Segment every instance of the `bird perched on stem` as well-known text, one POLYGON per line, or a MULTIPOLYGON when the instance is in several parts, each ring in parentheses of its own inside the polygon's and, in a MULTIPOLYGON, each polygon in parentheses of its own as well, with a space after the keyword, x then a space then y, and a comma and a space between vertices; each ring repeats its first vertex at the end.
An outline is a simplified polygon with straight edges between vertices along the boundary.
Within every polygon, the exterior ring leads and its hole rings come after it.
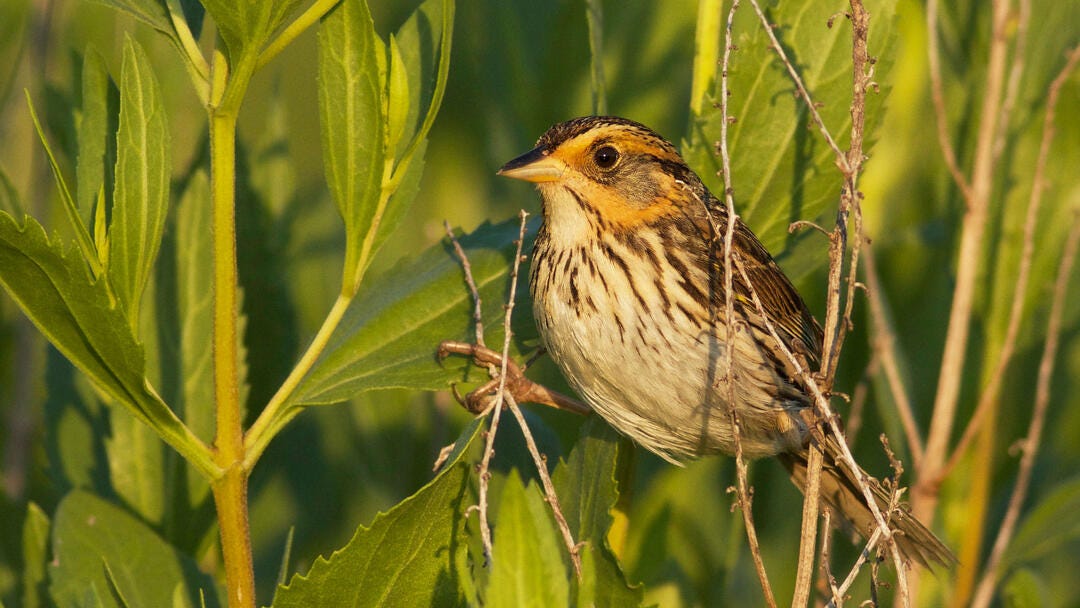
POLYGON ((778 456, 801 490, 805 484, 808 446, 817 441, 825 455, 820 499, 842 518, 842 524, 866 537, 876 526, 857 481, 864 478, 897 532, 897 543, 906 560, 951 565, 956 559, 937 537, 902 508, 888 513, 890 495, 876 479, 847 467, 840 458, 839 440, 824 427, 815 431, 812 402, 789 357, 784 354, 769 331, 769 323, 793 356, 815 364, 821 355, 822 331, 796 290, 749 227, 736 218, 732 243, 732 264, 733 318, 726 318, 723 233, 728 221, 727 208, 710 192, 668 141, 647 127, 623 118, 590 116, 554 125, 541 136, 535 148, 504 165, 498 174, 535 183, 541 195, 543 222, 535 242, 530 280, 534 314, 544 347, 585 402, 616 429, 670 462, 715 453, 734 454, 735 446, 731 409, 738 415, 741 446, 746 457, 778 456))

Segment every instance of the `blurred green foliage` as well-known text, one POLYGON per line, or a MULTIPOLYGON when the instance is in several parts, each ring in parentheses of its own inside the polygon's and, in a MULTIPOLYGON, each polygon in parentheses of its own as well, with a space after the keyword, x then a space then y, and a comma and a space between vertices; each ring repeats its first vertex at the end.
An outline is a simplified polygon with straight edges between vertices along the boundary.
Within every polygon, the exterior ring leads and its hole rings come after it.
MULTIPOLYGON (((166 565, 187 581, 219 569, 213 507, 205 483, 123 410, 106 409, 93 386, 40 338, 7 296, 0 296, 0 422, 5 492, 0 499, 0 603, 39 606, 53 589, 43 563, 55 558, 47 532, 93 510, 119 535, 152 536, 170 551, 166 565), (148 459, 186 479, 176 496, 133 497, 123 476, 147 467, 148 459), (175 500, 180 506, 149 506, 141 501, 175 500)), ((449 83, 429 140, 417 200, 372 262, 369 302, 394 304, 395 273, 440 254, 444 218, 467 233, 539 208, 536 195, 493 174, 502 163, 527 149, 550 124, 592 111, 589 35, 584 2, 479 0, 458 5, 449 83)), ((945 483, 937 528, 952 547, 975 543, 980 561, 988 553, 1015 479, 1016 463, 1008 449, 1027 429, 1053 279, 1068 226, 1080 204, 1075 168, 1080 161, 1080 78, 1074 73, 1062 90, 1028 293, 1011 294, 1049 82, 1062 67, 1064 51, 1080 41, 1080 5, 1040 0, 1034 3, 1023 72, 999 163, 958 426, 967 420, 997 358, 1013 297, 1025 297, 1028 309, 985 452, 966 458, 945 483), (988 520, 976 529, 969 526, 970 496, 985 483, 988 520)), ((252 420, 283 380, 339 293, 345 236, 325 179, 319 133, 316 33, 310 30, 255 76, 240 118, 239 265, 244 300, 248 419, 252 420)), ((208 241, 206 209, 206 121, 175 48, 140 20, 91 2, 9 0, 0 8, 0 208, 19 218, 24 208, 66 243, 75 239, 19 89, 33 97, 68 183, 76 183, 77 139, 95 111, 82 84, 97 49, 108 72, 119 81, 127 34, 142 44, 159 82, 171 143, 173 213, 159 264, 186 259, 174 272, 205 273, 209 262, 174 255, 208 241)), ((474 427, 448 393, 386 388, 301 414, 270 446, 251 479, 250 505, 259 599, 273 598, 287 536, 295 534, 286 572, 305 574, 367 524, 432 481, 431 466, 440 449, 474 427)), ((872 15, 873 44, 882 109, 862 183, 865 219, 895 325, 903 376, 922 429, 930 419, 953 283, 963 199, 942 165, 927 77, 925 7, 914 0, 896 0, 872 15)), ((632 486, 619 488, 630 521, 619 561, 629 583, 643 582, 644 602, 666 606, 756 605, 761 601, 738 514, 732 512, 730 459, 710 458, 678 469, 619 443, 631 468, 632 486)), ((1002 573, 1001 605, 1077 605, 1074 565, 1080 557, 1075 511, 1080 450, 1080 279, 1071 280, 1047 427, 1019 532, 1002 573)), ((679 143, 709 183, 712 131, 695 129, 690 97, 698 3, 687 0, 606 3, 601 28, 608 111, 642 121, 679 143)), ((806 217, 791 206, 803 191, 791 182, 755 183, 755 156, 736 147, 737 206, 766 238, 819 316, 823 310, 825 241, 811 233, 786 238, 786 221, 810 218, 831 226, 830 201, 806 217)), ((950 136, 964 166, 971 165, 990 31, 988 3, 966 0, 941 6, 941 39, 950 136)), ((791 595, 801 500, 778 466, 764 461, 753 468, 757 527, 778 598, 791 595)), ((887 465, 874 436, 886 429, 899 454, 908 455, 881 374, 866 376, 872 353, 865 303, 859 300, 837 387, 850 394, 864 381, 870 390, 856 453, 867 469, 884 475, 887 465)), ((198 346, 161 326, 145 332, 150 377, 196 434, 208 441, 214 422, 182 409, 186 399, 204 399, 210 378, 198 375, 198 346), (155 353, 175 349, 182 371, 162 369, 155 353)), ((830 30, 824 23, 803 24, 792 41, 777 29, 824 95, 847 95, 846 24, 840 17, 830 30), (813 43, 828 40, 828 56, 813 43)), ((511 419, 503 417, 491 494, 526 510, 539 508, 533 468, 511 419)), ((618 444, 576 416, 531 407, 526 414, 557 475, 587 440, 618 444)), ((743 149, 768 150, 781 132, 820 156, 824 148, 789 94, 767 101, 770 132, 747 132, 743 149)), ((371 2, 376 28, 383 36, 399 28, 418 2, 371 2)), ((495 536, 551 544, 546 532, 519 520, 495 536)), ((957 576, 923 577, 927 601, 943 605, 957 576)), ((529 375, 565 389, 551 361, 539 362, 529 375)), ((618 580, 599 551, 590 559, 596 580, 618 580)), ((174 296, 154 301, 198 315, 198 301, 174 296)), ((850 563, 856 550, 838 538, 837 563, 850 563)), ((102 571, 103 593, 124 586, 121 577, 102 571)), ((742 7, 739 32, 755 31, 749 7, 742 7)), ((406 528, 417 515, 405 509, 388 517, 406 528)), ((532 344, 531 328, 519 319, 522 351, 532 344)), ((828 104, 827 114, 843 121, 845 101, 828 104)), ((735 105, 743 123, 767 116, 735 105)), ((744 55, 769 56, 744 38, 744 55)), ((816 191, 840 190, 825 177, 816 191)), ((502 598, 502 581, 487 591, 502 598)))

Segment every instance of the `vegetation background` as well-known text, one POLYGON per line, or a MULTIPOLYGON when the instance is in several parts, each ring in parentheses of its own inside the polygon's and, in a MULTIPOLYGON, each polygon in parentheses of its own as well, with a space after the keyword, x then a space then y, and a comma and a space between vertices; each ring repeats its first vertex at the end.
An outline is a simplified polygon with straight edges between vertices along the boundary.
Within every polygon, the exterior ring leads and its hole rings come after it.
MULTIPOLYGON (((106 558, 71 569, 57 559, 68 529, 56 513, 63 500, 104 501, 117 507, 105 521, 117 530, 114 560, 143 540, 184 569, 171 599, 178 605, 199 604, 191 585, 207 590, 212 605, 223 581, 213 501, 206 497, 173 509, 182 476, 192 474, 154 435, 132 430, 129 412, 110 407, 4 296, 0 296, 0 404, 4 491, 0 497, 0 602, 6 606, 77 605, 94 599, 84 588, 105 569, 127 570, 106 558), (216 584, 189 570, 196 563, 216 584)), ((1015 351, 987 422, 942 486, 934 527, 962 558, 959 570, 921 579, 921 605, 968 604, 1018 478, 1017 443, 1029 430, 1053 287, 1067 234, 1080 207, 1080 78, 1075 70, 1062 86, 1027 292, 1012 294, 1050 83, 1080 39, 1080 7, 1077 3, 1035 0, 1011 7, 1007 36, 1016 41, 1021 6, 1030 11, 1023 71, 994 174, 966 362, 963 367, 954 445, 995 371, 1014 297, 1026 302, 1015 351)), ((447 257, 443 220, 467 233, 506 234, 488 226, 540 208, 532 190, 494 175, 501 164, 527 149, 550 124, 594 111, 594 85, 586 3, 478 0, 457 5, 447 93, 431 130, 416 201, 374 259, 370 274, 382 290, 407 281, 402 259, 447 257)), ((346 237, 325 179, 319 121, 317 27, 313 27, 253 77, 239 120, 238 254, 243 299, 247 421, 251 422, 288 374, 339 294, 346 237)), ((873 142, 862 181, 865 232, 872 240, 902 380, 923 438, 931 421, 955 280, 965 201, 942 161, 928 75, 926 5, 914 0, 871 3, 871 47, 878 59, 868 132, 873 142)), ((269 604, 277 586, 349 543, 358 529, 428 484, 438 451, 475 428, 448 392, 384 388, 359 394, 339 405, 306 409, 277 436, 251 475, 249 501, 258 600, 269 604)), ((93 46, 117 81, 128 33, 145 48, 160 84, 171 143, 172 204, 183 195, 195 167, 206 167, 206 117, 174 45, 137 19, 103 4, 69 0, 6 0, 0 4, 0 163, 5 211, 24 209, 67 243, 73 237, 22 90, 28 91, 68 182, 74 184, 84 51, 93 46)), ((709 458, 677 469, 616 439, 597 422, 529 406, 525 414, 551 464, 596 440, 622 477, 613 543, 634 601, 665 606, 757 605, 762 601, 730 487, 735 479, 731 458, 709 458)), ((1045 427, 1017 530, 995 580, 1000 606, 1076 606, 1080 599, 1075 573, 1080 547, 1080 283, 1075 272, 1068 286, 1045 427)), ((831 228, 840 179, 790 91, 735 114, 752 125, 754 113, 790 123, 737 136, 736 206, 790 272, 818 317, 823 314, 827 241, 808 233, 787 237, 787 222, 807 218, 831 228), (769 147, 803 146, 805 166, 765 166, 769 147)), ((688 0, 606 3, 598 25, 607 111, 650 125, 676 143, 710 180, 710 100, 694 110, 694 65, 700 3, 688 0)), ((974 158, 991 36, 991 2, 962 0, 939 7, 948 138, 966 171, 974 158)), ((867 469, 885 476, 888 464, 875 437, 885 431, 911 472, 911 449, 898 421, 866 300, 858 297, 836 389, 865 402, 856 454, 867 469)), ((848 8, 764 2, 841 133, 850 93, 849 33, 842 15, 830 29, 822 18, 848 8)), ((790 597, 796 564, 801 497, 774 462, 752 466, 758 534, 778 598, 790 597)), ((536 477, 513 421, 503 417, 491 493, 496 503, 524 504, 540 496, 533 482, 521 496, 512 488, 536 477)), ((409 18, 417 2, 371 2, 375 28, 384 38, 409 18)), ((444 388, 461 366, 442 372, 434 360, 435 345, 415 338, 406 345, 444 388)), ((482 574, 452 602, 486 597, 493 606, 508 591, 482 574)), ((469 336, 465 285, 450 277, 462 313, 447 321, 445 338, 469 336)), ((558 591, 550 572, 522 558, 533 579, 520 581, 522 594, 558 591)), ((171 218, 162 257, 193 255, 179 238, 171 218)), ((535 343, 527 306, 520 306, 517 351, 535 343)), ((529 375, 565 389, 551 361, 540 361, 529 375)), ((124 587, 110 580, 95 599, 116 605, 124 587)), ((836 563, 851 564, 857 551, 837 537, 836 563)), ((422 517, 398 532, 398 538, 424 534, 422 517)), ((394 561, 406 550, 390 543, 376 559, 394 561)), ((744 5, 738 23, 744 33, 758 26, 744 5)), ((569 580, 565 557, 555 557, 555 579, 569 580)), ((863 579, 851 591, 857 599, 869 596, 863 579)), ((210 17, 202 47, 213 45, 210 17)), ((520 546, 539 541, 522 531, 520 546)), ((393 378, 371 386, 408 385, 393 378)), ((553 556, 566 550, 540 543, 553 556)), ((400 585, 425 586, 405 576, 400 585)), ((784 78, 774 60, 770 75, 784 78)))

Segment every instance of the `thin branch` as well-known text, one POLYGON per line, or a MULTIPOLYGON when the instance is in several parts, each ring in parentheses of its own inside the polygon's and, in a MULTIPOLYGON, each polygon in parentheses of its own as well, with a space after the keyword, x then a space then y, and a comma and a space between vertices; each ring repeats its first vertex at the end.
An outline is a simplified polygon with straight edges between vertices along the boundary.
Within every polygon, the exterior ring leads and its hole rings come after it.
POLYGON ((938 474, 944 465, 955 420, 967 349, 974 300, 983 252, 983 238, 988 218, 989 201, 992 191, 994 165, 992 147, 1004 78, 1007 43, 1004 33, 1008 18, 1007 0, 993 0, 993 23, 985 92, 978 131, 971 185, 971 195, 962 223, 955 286, 924 459, 919 472, 912 503, 915 516, 929 522, 936 507, 938 474))
MULTIPOLYGON (((765 597, 766 603, 771 608, 776 608, 776 603, 763 561, 752 513, 752 502, 753 492, 747 482, 747 466, 743 452, 741 438, 742 428, 736 408, 730 406, 729 414, 735 446, 736 484, 735 488, 738 498, 737 503, 741 511, 753 562, 765 597)), ((728 384, 734 384, 729 377, 728 384)))
POLYGON ((1066 242, 1054 288, 1047 330, 1047 336, 1038 372, 1034 409, 1027 434, 1021 444, 1022 452, 1017 478, 1008 506, 990 555, 972 602, 973 608, 982 608, 989 605, 997 582, 1002 559, 1014 532, 1023 503, 1027 495, 1049 403, 1051 383, 1061 332, 1061 323, 1068 284, 1080 241, 1080 211, 1074 211, 1073 223, 1066 242))
POLYGON ((996 163, 1004 150, 1009 123, 1018 95, 1020 82, 1024 72, 1027 37, 1031 12, 1031 0, 1019 0, 1016 24, 1015 43, 1004 100, 1001 107, 998 120, 998 132, 995 138, 993 154, 996 163))
MULTIPOLYGON (((726 381, 728 409, 735 447, 736 491, 752 558, 767 605, 773 608, 777 606, 761 554, 752 512, 752 489, 748 489, 747 468, 743 453, 741 437, 742 428, 735 406, 735 379, 732 355, 733 336, 736 331, 734 310, 732 264, 732 246, 736 224, 738 220, 734 207, 734 196, 728 144, 728 127, 730 123, 728 112, 728 71, 731 53, 734 47, 732 32, 734 18, 740 0, 733 0, 726 21, 721 70, 721 85, 720 102, 721 120, 720 149, 727 220, 723 236, 725 315, 723 319, 716 319, 713 310, 710 327, 723 327, 725 377, 726 381)), ((707 206, 703 204, 715 237, 720 236, 707 206)))
POLYGON ((841 606, 843 603, 838 603, 838 599, 843 598, 855 580, 863 565, 871 560, 882 537, 882 533, 880 528, 875 528, 853 567, 843 582, 833 590, 833 599, 826 605, 831 608, 841 606))
POLYGON ((545 495, 545 499, 551 507, 562 537, 571 558, 575 573, 580 581, 582 575, 582 568, 580 552, 580 547, 575 541, 566 519, 563 513, 553 484, 546 468, 546 457, 540 453, 525 419, 511 391, 506 391, 504 397, 508 407, 515 417, 523 434, 527 448, 535 463, 545 495))
MULTIPOLYGON (((775 326, 765 312, 765 308, 741 261, 736 257, 733 261, 748 287, 749 293, 766 329, 774 341, 776 346, 790 363, 805 386, 810 391, 817 416, 827 424, 835 437, 844 437, 836 416, 815 377, 799 360, 784 343, 777 332, 775 326)), ((878 528, 881 532, 882 539, 890 548, 898 579, 898 590, 901 594, 902 605, 907 606, 906 583, 903 561, 893 537, 893 533, 875 499, 872 491, 861 474, 858 478, 859 488, 878 528)), ((854 472, 861 471, 845 441, 836 441, 840 452, 840 462, 854 472)))
MULTIPOLYGON (((861 238, 861 219, 857 181, 863 158, 862 145, 866 90, 872 82, 872 71, 867 50, 869 15, 859 0, 851 0, 853 81, 851 145, 846 153, 842 152, 827 129, 798 73, 787 57, 756 0, 750 0, 771 41, 807 106, 813 121, 836 156, 836 161, 844 177, 844 186, 837 214, 837 223, 830 237, 829 293, 822 361, 822 381, 827 390, 831 390, 839 353, 847 326, 850 322, 850 312, 856 285, 859 238, 855 243, 849 268, 847 299, 841 326, 840 301, 840 285, 844 253, 847 247, 847 222, 849 214, 854 212, 857 231, 861 238)), ((767 329, 778 347, 792 364, 812 396, 818 418, 826 421, 835 437, 842 438, 843 433, 818 381, 794 356, 779 337, 760 300, 740 260, 736 259, 736 263, 767 329)), ((865 479, 859 477, 858 485, 877 524, 877 531, 888 544, 897 573, 901 605, 908 606, 909 600, 903 561, 886 520, 882 514, 865 479)), ((852 471, 861 472, 845 441, 838 441, 841 459, 852 471)))
MULTIPOLYGON (((851 313, 857 284, 857 272, 861 246, 865 239, 862 233, 861 196, 858 187, 858 180, 864 158, 863 146, 866 94, 867 90, 872 84, 873 70, 868 51, 869 14, 860 0, 850 0, 850 18, 852 29, 852 100, 850 108, 851 126, 850 141, 846 156, 846 162, 841 168, 845 181, 837 214, 837 218, 830 244, 830 274, 832 274, 832 261, 838 269, 842 265, 844 252, 847 247, 847 219, 850 214, 855 239, 851 247, 843 319, 826 319, 824 351, 822 365, 826 389, 831 391, 843 342, 847 331, 852 326, 851 313)), ((829 307, 826 314, 835 314, 836 309, 829 307)), ((834 291, 830 283, 830 293, 834 291)))
MULTIPOLYGON (((498 395, 491 403, 489 410, 491 414, 488 430, 485 435, 486 442, 480 464, 478 468, 478 503, 476 507, 479 513, 479 520, 485 565, 491 564, 493 549, 492 535, 488 515, 488 494, 491 475, 490 470, 490 463, 494 453, 494 443, 502 409, 504 391, 500 388, 498 395)), ((505 373, 499 377, 505 380, 505 373)))
POLYGON ((914 467, 918 471, 924 454, 924 448, 920 432, 914 416, 912 404, 901 375, 898 359, 898 348, 895 331, 891 323, 871 244, 865 243, 867 249, 863 266, 866 279, 869 307, 874 335, 874 350, 880 361, 891 394, 899 415, 914 467))
POLYGON ((480 512, 482 535, 486 557, 490 561, 492 553, 491 534, 487 514, 487 482, 490 478, 489 466, 494 450, 494 440, 506 390, 507 366, 512 335, 510 324, 516 297, 516 290, 522 253, 527 214, 523 209, 520 213, 520 225, 510 279, 510 289, 504 317, 504 336, 501 365, 499 371, 499 383, 497 395, 491 406, 492 416, 488 434, 488 440, 481 465, 480 476, 481 483, 480 512))
MULTIPOLYGON (((813 570, 820 503, 821 474, 823 462, 823 454, 817 443, 811 442, 807 450, 807 479, 804 493, 798 562, 792 604, 793 608, 808 606, 813 578, 813 570)), ((822 530, 823 541, 829 536, 828 527, 822 530)))
POLYGON ((533 458, 544 489, 546 500, 550 504, 559 528, 570 555, 576 576, 580 579, 582 575, 580 554, 561 509, 552 483, 546 467, 546 458, 540 454, 529 428, 511 392, 506 390, 507 364, 509 360, 509 349, 512 336, 511 324, 516 295, 520 265, 523 260, 522 249, 525 234, 527 213, 523 210, 519 213, 520 221, 519 234, 516 243, 516 251, 510 279, 510 288, 503 321, 504 339, 500 377, 499 396, 493 406, 500 409, 504 400, 518 422, 528 449, 533 458))
POLYGON ((938 0, 927 0, 926 10, 928 45, 928 55, 931 91, 934 108, 939 146, 942 152, 946 165, 955 183, 960 190, 965 200, 970 206, 972 198, 971 187, 959 165, 955 151, 952 146, 948 129, 948 118, 944 96, 940 62, 940 54, 938 36, 938 0))
POLYGON ((589 409, 579 402, 565 397, 525 379, 519 367, 510 361, 509 349, 513 334, 511 327, 512 316, 515 305, 520 264, 524 259, 522 252, 528 214, 521 210, 519 233, 510 278, 510 289, 503 320, 504 340, 501 355, 483 346, 482 302, 466 254, 447 223, 445 228, 457 256, 462 264, 466 282, 474 301, 474 319, 478 342, 472 345, 447 340, 440 344, 438 354, 441 359, 450 353, 470 355, 480 363, 488 366, 489 371, 494 377, 491 382, 471 393, 469 401, 481 401, 480 397, 495 389, 494 398, 486 402, 480 415, 492 414, 484 451, 478 470, 479 480, 479 503, 475 508, 479 511, 482 544, 486 560, 491 561, 493 550, 490 525, 487 514, 491 459, 494 453, 494 441, 504 403, 517 419, 527 447, 535 462, 545 495, 545 500, 551 505, 556 521, 567 547, 577 578, 582 576, 580 550, 574 540, 562 510, 546 467, 546 458, 540 453, 514 394, 578 413, 589 413, 589 409), (561 403, 559 398, 566 400, 566 404, 561 403))
POLYGON ((482 314, 482 302, 471 269, 471 265, 465 252, 460 243, 454 234, 449 222, 450 221, 444 220, 444 229, 461 264, 464 272, 466 283, 473 297, 474 305, 473 315, 475 327, 476 344, 482 347, 486 347, 484 336, 484 328, 482 314))
POLYGON ((826 127, 801 78, 788 58, 773 31, 773 26, 768 20, 756 0, 749 0, 759 18, 772 44, 773 49, 780 57, 795 85, 799 94, 805 101, 814 123, 818 128, 823 137, 836 156, 838 164, 845 174, 851 171, 847 157, 841 150, 826 127))
POLYGON ((838 607, 843 605, 844 597, 837 586, 836 581, 831 569, 830 558, 830 549, 832 537, 831 531, 831 519, 832 513, 830 508, 827 507, 822 510, 822 527, 824 531, 822 535, 820 553, 820 574, 822 587, 828 589, 832 600, 838 607))
POLYGON ((1015 283, 1006 334, 997 363, 986 387, 983 391, 975 411, 954 451, 940 474, 939 481, 947 476, 966 452, 991 407, 996 403, 1002 381, 1013 356, 1023 314, 1025 299, 1035 247, 1036 226, 1045 184, 1044 173, 1055 131, 1056 109, 1062 87, 1080 60, 1080 46, 1076 46, 1069 54, 1066 64, 1049 86, 1041 140, 1026 214, 1022 250, 1015 283))

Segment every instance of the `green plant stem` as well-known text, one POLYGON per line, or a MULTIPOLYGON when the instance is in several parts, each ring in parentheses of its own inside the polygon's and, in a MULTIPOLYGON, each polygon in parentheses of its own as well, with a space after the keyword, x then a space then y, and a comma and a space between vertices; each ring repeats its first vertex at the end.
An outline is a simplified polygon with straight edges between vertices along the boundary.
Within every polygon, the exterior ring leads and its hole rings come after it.
POLYGON ((224 476, 212 484, 223 552, 226 580, 227 600, 229 608, 255 608, 254 577, 247 503, 248 471, 238 464, 226 471, 224 476))
POLYGON ((291 372, 248 431, 245 439, 246 451, 243 464, 245 469, 251 470, 273 437, 300 412, 300 408, 288 406, 288 401, 300 382, 322 353, 353 298, 344 294, 340 294, 324 320, 322 325, 306 351, 291 372))
POLYGON ((177 46, 185 60, 185 64, 190 76, 197 95, 204 105, 208 102, 210 85, 209 80, 209 66, 199 47, 198 43, 187 24, 178 0, 167 0, 165 5, 177 36, 175 40, 177 46))
POLYGON ((593 102, 593 114, 602 115, 607 114, 606 90, 605 77, 603 67, 603 47, 602 43, 603 37, 603 14, 602 5, 599 0, 586 0, 586 13, 589 36, 589 43, 591 59, 591 83, 593 102))
POLYGON ((694 116, 700 116, 708 92, 716 80, 719 62, 722 19, 721 10, 722 2, 718 0, 700 0, 696 26, 694 59, 692 72, 691 111, 694 116))
POLYGON ((336 6, 340 0, 317 0, 278 35, 260 54, 256 65, 256 69, 263 67, 276 56, 297 37, 336 6))
POLYGON ((221 74, 227 64, 219 51, 215 57, 209 113, 211 152, 211 167, 214 310, 213 340, 215 401, 216 411, 215 460, 225 474, 212 484, 218 518, 226 576, 229 607, 255 608, 254 577, 247 506, 247 477, 250 470, 244 467, 243 418, 239 397, 238 324, 238 278, 236 248, 235 191, 235 145, 237 113, 255 63, 250 55, 242 56, 229 75, 221 74))

